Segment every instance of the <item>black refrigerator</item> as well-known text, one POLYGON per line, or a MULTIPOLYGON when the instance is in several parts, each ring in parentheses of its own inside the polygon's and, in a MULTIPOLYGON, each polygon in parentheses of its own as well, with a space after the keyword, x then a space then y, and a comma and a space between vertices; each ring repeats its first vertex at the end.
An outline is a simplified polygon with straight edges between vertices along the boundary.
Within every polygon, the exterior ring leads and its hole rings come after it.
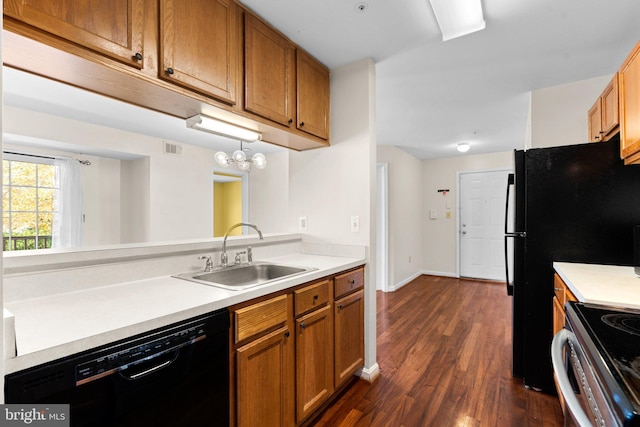
POLYGON ((514 174, 507 185, 507 211, 514 214, 505 214, 505 256, 513 255, 513 272, 507 271, 507 292, 513 296, 513 375, 522 378, 525 386, 551 394, 556 394, 550 358, 550 345, 552 338, 553 261, 633 266, 633 228, 640 223, 640 165, 624 166, 619 154, 619 139, 611 141, 514 152, 514 174))

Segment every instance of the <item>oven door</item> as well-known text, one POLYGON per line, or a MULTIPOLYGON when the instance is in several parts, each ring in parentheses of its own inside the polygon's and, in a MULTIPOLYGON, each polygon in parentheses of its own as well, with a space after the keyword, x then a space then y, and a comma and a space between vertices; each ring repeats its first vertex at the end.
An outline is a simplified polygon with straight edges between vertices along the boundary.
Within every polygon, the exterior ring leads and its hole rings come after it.
POLYGON ((563 328, 553 339, 551 349, 552 363, 559 395, 561 400, 565 419, 565 426, 578 426, 582 427, 601 426, 620 426, 613 413, 597 380, 591 364, 573 332, 563 328))

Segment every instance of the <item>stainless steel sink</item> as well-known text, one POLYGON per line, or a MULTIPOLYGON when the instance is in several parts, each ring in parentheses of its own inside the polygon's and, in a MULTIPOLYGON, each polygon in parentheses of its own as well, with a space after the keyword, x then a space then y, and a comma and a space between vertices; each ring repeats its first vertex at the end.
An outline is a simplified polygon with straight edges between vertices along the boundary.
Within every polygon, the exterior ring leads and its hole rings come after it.
POLYGON ((255 262, 253 263, 221 268, 216 269, 210 272, 199 271, 195 272, 184 273, 174 276, 175 277, 211 286, 232 290, 242 290, 274 281, 292 277, 310 271, 315 270, 315 268, 304 267, 262 262, 255 262))

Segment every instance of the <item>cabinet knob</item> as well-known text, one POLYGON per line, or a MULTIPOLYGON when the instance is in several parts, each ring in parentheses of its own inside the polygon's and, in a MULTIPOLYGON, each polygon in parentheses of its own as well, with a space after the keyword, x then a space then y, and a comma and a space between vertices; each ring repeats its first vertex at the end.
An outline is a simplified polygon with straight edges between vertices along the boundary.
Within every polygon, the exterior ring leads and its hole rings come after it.
POLYGON ((141 61, 143 58, 142 54, 139 52, 138 52, 134 55, 134 59, 139 60, 137 61, 141 61))
POLYGON ((284 335, 287 339, 290 335, 290 332, 288 331, 286 331, 284 335))
POLYGON ((304 122, 300 122, 299 126, 302 127, 304 126, 304 122))
POLYGON ((313 298, 314 301, 317 301, 319 297, 318 295, 314 295, 313 298))
POLYGON ((289 126, 290 125, 293 123, 293 119, 289 119, 288 122, 289 126))
POLYGON ((174 74, 174 72, 173 68, 170 67, 166 69, 166 73, 170 75, 174 74))
POLYGON ((341 310, 343 308, 342 304, 338 304, 338 310, 341 310))
POLYGON ((305 324, 303 321, 300 325, 300 328, 303 329, 307 326, 305 324))

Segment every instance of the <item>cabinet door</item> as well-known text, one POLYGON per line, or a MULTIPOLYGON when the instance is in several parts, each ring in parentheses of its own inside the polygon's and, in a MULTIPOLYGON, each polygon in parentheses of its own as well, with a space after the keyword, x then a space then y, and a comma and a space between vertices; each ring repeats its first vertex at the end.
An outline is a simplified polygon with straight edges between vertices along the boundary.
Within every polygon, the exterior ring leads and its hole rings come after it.
POLYGON ((625 159, 625 163, 640 162, 640 118, 640 41, 623 64, 619 72, 620 110, 620 116, 621 136, 620 141, 621 157, 625 159))
POLYGON ((337 387, 353 375, 364 363, 364 290, 360 290, 334 302, 335 340, 335 387, 337 387))
POLYGON ((324 139, 328 139, 329 133, 330 105, 330 74, 328 69, 316 60, 298 49, 296 57, 297 61, 297 128, 311 134, 324 139))
POLYGON ((333 393, 333 330, 331 306, 326 306, 296 320, 296 405, 297 421, 300 422, 322 404, 333 393))
POLYGON ((144 0, 113 0, 109 1, 95 0, 4 0, 3 10, 5 15, 82 46, 98 52, 121 62, 141 68, 144 55, 143 49, 144 13, 144 0))
POLYGON ((290 404, 293 398, 294 388, 292 382, 293 365, 291 336, 288 327, 283 327, 236 350, 237 427, 252 427, 256 426, 273 427, 290 426, 293 422, 290 404))
POLYGON ((564 328, 565 322, 565 313, 564 308, 561 304, 557 297, 553 297, 553 335, 556 336, 557 332, 564 328))
POLYGON ((246 110, 283 125, 288 126, 292 125, 294 109, 293 105, 295 101, 294 48, 289 41, 250 13, 245 13, 245 106, 246 110))
POLYGON ((233 0, 189 0, 188 2, 176 0, 160 0, 160 44, 162 65, 159 71, 159 78, 184 86, 232 105, 236 103, 236 94, 238 75, 239 40, 237 32, 237 6, 233 0))
POLYGON ((601 101, 600 96, 588 112, 588 116, 589 142, 600 142, 602 139, 601 106, 601 101))
POLYGON ((618 83, 618 76, 616 74, 604 90, 601 96, 601 125, 605 141, 608 140, 611 135, 612 137, 613 131, 619 126, 619 108, 618 83))

